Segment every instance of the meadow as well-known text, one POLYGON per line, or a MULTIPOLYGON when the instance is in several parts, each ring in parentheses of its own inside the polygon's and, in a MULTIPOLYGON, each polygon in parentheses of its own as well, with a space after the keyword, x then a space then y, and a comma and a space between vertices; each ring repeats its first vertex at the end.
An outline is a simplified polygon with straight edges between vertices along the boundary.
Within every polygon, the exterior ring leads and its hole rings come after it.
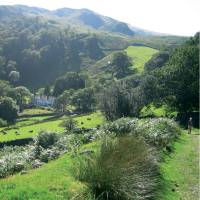
POLYGON ((133 60, 133 67, 137 69, 139 73, 143 72, 145 63, 156 53, 159 51, 157 50, 149 47, 139 46, 129 46, 125 51, 127 52, 128 56, 130 56, 133 60))
MULTIPOLYGON (((5 130, 7 134, 3 134, 2 130, 4 130, 3 127, 0 131, 0 142, 10 141, 13 140, 33 137, 39 134, 39 132, 43 131, 47 131, 60 133, 64 131, 64 127, 61 126, 61 122, 67 117, 65 116, 52 120, 46 121, 48 117, 46 116, 41 116, 39 117, 32 117, 28 118, 23 121, 20 121, 15 124, 15 126, 11 126, 9 130, 5 130)), ((78 127, 83 128, 94 128, 99 125, 100 125, 106 120, 100 112, 96 112, 94 113, 88 114, 80 116, 75 116, 74 118, 77 122, 78 123, 78 127)))

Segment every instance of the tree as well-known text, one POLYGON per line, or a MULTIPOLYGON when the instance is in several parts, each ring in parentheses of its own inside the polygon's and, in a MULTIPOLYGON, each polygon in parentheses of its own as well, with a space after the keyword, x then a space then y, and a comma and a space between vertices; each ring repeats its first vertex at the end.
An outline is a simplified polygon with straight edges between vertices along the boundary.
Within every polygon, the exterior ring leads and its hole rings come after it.
POLYGON ((98 99, 99 101, 100 107, 102 111, 105 115, 108 120, 113 120, 118 118, 130 116, 137 117, 139 116, 140 112, 144 106, 150 103, 155 100, 156 97, 157 99, 157 80, 154 76, 150 75, 134 75, 131 77, 115 82, 107 88, 103 90, 103 91, 98 99))
POLYGON ((0 118, 1 118, 9 122, 14 122, 17 117, 18 106, 17 108, 16 104, 12 98, 8 97, 2 97, 4 98, 0 98, 0 118))
POLYGON ((130 57, 129 58, 126 52, 118 52, 114 54, 112 64, 114 66, 113 70, 114 70, 113 72, 117 78, 122 78, 126 76, 132 72, 133 71, 129 68, 133 65, 132 64, 130 57))
POLYGON ((9 82, 1 80, 0 81, 0 97, 7 96, 8 91, 12 88, 11 87, 9 83, 9 82))
POLYGON ((11 71, 16 71, 16 65, 17 65, 16 61, 10 60, 9 60, 6 66, 6 70, 8 75, 11 71))
POLYGON ((47 85, 44 90, 44 95, 48 96, 47 97, 47 99, 50 95, 51 97, 51 89, 49 85, 47 85))
POLYGON ((73 92, 73 90, 65 90, 63 93, 56 98, 55 105, 56 110, 63 112, 67 111, 66 110, 67 105, 70 105, 73 92))
POLYGON ((61 94, 66 90, 73 89, 77 90, 78 89, 84 88, 85 86, 85 81, 83 77, 79 74, 75 72, 70 72, 65 75, 66 76, 61 77, 56 80, 54 88, 54 93, 53 91, 54 96, 57 96, 61 94))
POLYGON ((84 89, 80 89, 75 92, 72 98, 72 104, 76 106, 78 110, 79 111, 83 112, 87 112, 92 111, 95 105, 95 101, 94 90, 91 88, 86 88, 84 89))
POLYGON ((105 115, 108 120, 112 120, 125 116, 130 116, 131 114, 131 109, 130 92, 123 86, 125 85, 116 84, 112 84, 111 86, 106 89, 104 89, 100 96, 99 101, 101 110, 105 115))
POLYGON ((169 52, 165 51, 160 51, 162 52, 159 52, 154 55, 153 56, 145 65, 144 67, 145 71, 148 71, 149 72, 155 69, 160 68, 169 60, 169 52))
MULTIPOLYGON (((0 55, 0 79, 4 79, 6 76, 5 66, 4 68, 5 65, 5 58, 4 57, 0 55)), ((0 50, 1 52, 1 47, 0 50)))
POLYGON ((20 77, 20 73, 17 71, 11 71, 9 74, 9 78, 10 82, 14 84, 19 81, 20 77))
POLYGON ((96 60, 97 60, 103 57, 104 55, 102 49, 100 48, 98 42, 99 44, 99 42, 96 36, 90 36, 92 37, 88 37, 86 40, 85 45, 86 50, 87 48, 87 53, 90 58, 96 60))
POLYGON ((141 100, 144 105, 146 105, 150 103, 159 98, 159 90, 158 81, 156 77, 152 75, 145 75, 141 78, 141 82, 139 86, 140 90, 140 91, 142 98, 141 100))
POLYGON ((67 132, 68 133, 73 131, 77 126, 77 121, 73 119, 73 118, 69 116, 66 120, 65 118, 61 124, 65 129, 67 132))
POLYGON ((190 39, 187 43, 180 47, 175 50, 171 56, 168 63, 162 68, 156 74, 159 80, 159 84, 161 88, 162 93, 162 97, 170 106, 179 111, 184 112, 199 110, 199 52, 199 37, 195 37, 190 39))
POLYGON ((9 91, 9 96, 13 98, 15 101, 16 99, 17 104, 19 107, 20 112, 22 112, 24 108, 24 105, 26 105, 30 99, 31 95, 31 93, 27 88, 23 86, 19 86, 19 87, 14 88, 9 91))

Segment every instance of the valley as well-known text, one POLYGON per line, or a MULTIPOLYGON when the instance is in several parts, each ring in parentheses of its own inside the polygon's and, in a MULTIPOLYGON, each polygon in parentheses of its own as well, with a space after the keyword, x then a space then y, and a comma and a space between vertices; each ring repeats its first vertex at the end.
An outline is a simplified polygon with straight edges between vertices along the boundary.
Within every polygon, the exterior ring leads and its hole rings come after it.
POLYGON ((85 8, 80 9, 62 8, 52 10, 22 5, 9 6, 0 4, 0 199, 5 200, 124 200, 198 200, 199 152, 199 32, 190 37, 162 34, 136 27, 85 8))

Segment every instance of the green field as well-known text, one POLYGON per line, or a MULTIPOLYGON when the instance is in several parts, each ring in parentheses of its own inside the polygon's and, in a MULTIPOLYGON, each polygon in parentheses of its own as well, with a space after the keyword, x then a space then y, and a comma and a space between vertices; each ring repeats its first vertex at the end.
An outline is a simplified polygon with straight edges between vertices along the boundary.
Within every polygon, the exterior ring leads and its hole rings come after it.
POLYGON ((95 113, 91 113, 93 114, 78 117, 74 118, 77 120, 78 124, 79 127, 86 128, 92 128, 102 124, 105 122, 105 119, 103 115, 101 114, 103 113, 97 112, 95 113), (82 121, 82 125, 81 123, 82 121))
MULTIPOLYGON (((0 136, 0 142, 7 141, 9 141, 17 139, 27 138, 36 136, 39 132, 44 131, 50 131, 57 132, 59 133, 64 131, 64 128, 60 126, 61 123, 64 118, 65 117, 60 118, 50 121, 37 123, 32 125, 26 124, 29 123, 33 123, 34 120, 40 120, 44 118, 42 117, 31 117, 33 118, 28 118, 28 121, 17 122, 15 126, 22 126, 22 127, 16 129, 17 128, 13 128, 7 131, 6 130, 7 134, 3 135, 1 131, 0 136), (24 126, 21 125, 25 122, 24 126)), ((101 125, 105 120, 103 116, 100 112, 90 114, 76 117, 73 118, 78 122, 78 127, 93 128, 97 126, 97 125, 101 125), (83 124, 80 123, 83 122, 83 124)))
POLYGON ((126 50, 126 51, 129 57, 130 56, 133 60, 133 67, 137 69, 139 71, 137 72, 142 72, 144 68, 145 63, 156 53, 159 51, 157 50, 149 47, 137 46, 129 46, 126 50))
POLYGON ((36 108, 32 109, 26 109, 21 113, 19 114, 20 116, 27 115, 44 114, 49 114, 53 112, 51 110, 36 108))
MULTIPOLYGON (((127 52, 128 56, 130 56, 133 60, 133 67, 137 69, 140 74, 143 71, 145 63, 156 53, 159 51, 157 50, 149 47, 139 46, 129 46, 125 51, 127 52)), ((93 80, 95 81, 101 77, 108 79, 111 79, 112 75, 111 74, 112 66, 108 65, 108 61, 112 61, 114 55, 117 51, 109 54, 94 64, 90 65, 87 69, 88 74, 95 79, 93 80)))

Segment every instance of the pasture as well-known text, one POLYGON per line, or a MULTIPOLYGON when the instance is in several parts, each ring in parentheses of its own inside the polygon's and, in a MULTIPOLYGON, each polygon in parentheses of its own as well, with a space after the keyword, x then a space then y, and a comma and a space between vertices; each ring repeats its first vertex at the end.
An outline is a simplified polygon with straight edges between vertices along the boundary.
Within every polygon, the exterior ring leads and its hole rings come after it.
MULTIPOLYGON (((6 134, 3 134, 3 132, 0 132, 0 142, 2 142, 14 140, 18 139, 34 137, 34 136, 38 135, 39 132, 44 131, 55 132, 60 133, 64 131, 64 127, 60 125, 62 121, 66 116, 51 120, 51 118, 48 122, 47 117, 48 116, 41 117, 32 117, 25 119, 27 120, 16 122, 15 126, 11 126, 9 130, 5 130, 6 134)), ((90 128, 94 128, 97 126, 102 124, 105 120, 103 116, 100 112, 96 112, 90 114, 79 116, 75 116, 74 118, 78 123, 78 127, 90 128)), ((0 131, 4 130, 2 128, 0 131)))
POLYGON ((129 46, 125 51, 127 52, 128 56, 130 56, 133 60, 133 67, 137 69, 139 73, 143 72, 145 63, 156 53, 159 51, 157 50, 149 47, 139 46, 129 46))

